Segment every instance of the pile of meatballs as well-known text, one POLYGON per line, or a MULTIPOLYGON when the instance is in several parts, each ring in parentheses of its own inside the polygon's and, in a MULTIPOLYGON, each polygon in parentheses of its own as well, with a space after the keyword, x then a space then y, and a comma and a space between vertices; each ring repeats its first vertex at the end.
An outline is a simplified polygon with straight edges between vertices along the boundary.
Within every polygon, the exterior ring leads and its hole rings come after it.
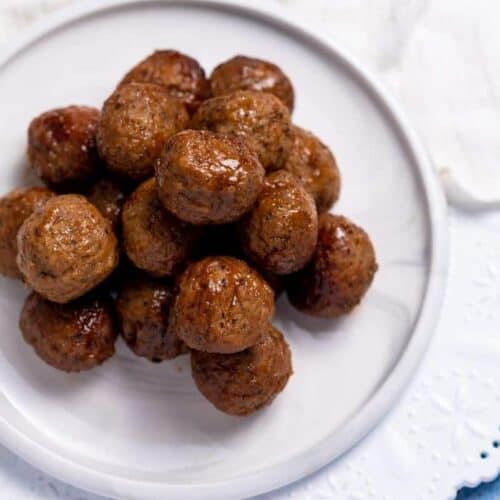
POLYGON ((359 303, 372 281, 377 268, 373 246, 366 232, 344 216, 327 213, 340 196, 340 174, 333 154, 315 135, 291 123, 295 92, 289 79, 276 64, 239 55, 217 66, 208 79, 197 61, 175 50, 160 50, 149 56, 128 72, 99 110, 87 106, 72 106, 51 110, 34 118, 29 126, 27 155, 30 166, 46 186, 15 189, 0 199, 0 273, 21 280, 33 290, 24 303, 20 318, 21 335, 43 361, 60 370, 74 372, 91 369, 113 356, 118 335, 135 354, 156 363, 189 353, 194 381, 203 395, 219 410, 234 415, 248 415, 271 403, 292 375, 291 352, 283 334, 272 325, 276 299, 285 290, 292 305, 308 315, 332 318, 348 313, 359 303))

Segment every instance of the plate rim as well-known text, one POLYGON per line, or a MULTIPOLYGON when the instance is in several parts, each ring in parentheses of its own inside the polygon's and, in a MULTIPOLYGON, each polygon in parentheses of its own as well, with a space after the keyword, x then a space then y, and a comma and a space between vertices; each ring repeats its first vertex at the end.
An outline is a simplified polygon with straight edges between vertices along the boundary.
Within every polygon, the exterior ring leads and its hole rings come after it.
POLYGON ((431 239, 429 251, 430 271, 420 310, 410 339, 390 373, 356 414, 319 444, 286 461, 249 475, 231 480, 201 484, 177 484, 133 479, 105 473, 76 462, 47 448, 13 428, 0 412, 0 442, 34 466, 59 479, 102 495, 117 497, 125 495, 129 498, 181 497, 187 499, 238 498, 265 493, 298 480, 316 471, 341 456, 375 428, 385 415, 397 402, 423 358, 433 336, 440 314, 440 307, 444 299, 448 265, 448 235, 446 203, 439 182, 428 155, 417 133, 399 106, 372 73, 318 24, 298 18, 282 5, 263 0, 88 0, 67 6, 34 23, 16 35, 0 49, 0 69, 21 51, 27 49, 43 36, 87 16, 116 8, 123 8, 144 4, 170 4, 202 6, 242 12, 300 34, 332 53, 364 86, 383 108, 396 130, 415 164, 427 208, 431 239))

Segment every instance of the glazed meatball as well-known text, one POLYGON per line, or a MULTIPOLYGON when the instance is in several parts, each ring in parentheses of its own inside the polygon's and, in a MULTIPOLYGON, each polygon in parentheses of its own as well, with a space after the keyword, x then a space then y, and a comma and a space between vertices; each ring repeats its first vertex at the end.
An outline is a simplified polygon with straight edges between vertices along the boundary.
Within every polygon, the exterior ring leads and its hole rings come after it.
POLYGON ((67 107, 48 111, 33 119, 28 130, 28 160, 39 177, 56 190, 65 190, 80 187, 82 182, 87 183, 94 179, 101 166, 96 147, 96 131, 99 118, 99 110, 90 107, 80 106, 69 106, 67 107))
POLYGON ((219 65, 213 71, 210 78, 211 92, 213 96, 218 96, 228 94, 238 90, 250 90, 267 92, 276 96, 286 105, 291 112, 294 106, 294 92, 293 87, 289 79, 278 66, 266 61, 254 58, 238 55, 219 65))
POLYGON ((22 279, 22 274, 19 269, 16 262, 17 250, 17 234, 19 229, 25 220, 38 208, 42 206, 49 199, 55 195, 47 189, 39 187, 30 187, 32 188, 17 189, 0 198, 0 273, 11 278, 22 279))
POLYGON ((220 411, 237 416, 247 416, 267 405, 284 389, 292 373, 291 352, 282 334, 271 325, 265 327, 265 333, 255 345, 241 352, 230 354, 221 354, 192 351, 191 355, 192 373, 196 384, 201 393, 220 411))
POLYGON ((312 198, 299 183, 295 177, 288 172, 282 170, 271 174, 266 179, 263 190, 252 210, 240 220, 240 235, 242 247, 247 256, 261 269, 280 275, 292 273, 303 267, 311 257, 316 246, 318 226, 316 207, 312 198))
POLYGON ((125 283, 119 293, 116 303, 116 309, 120 332, 127 344, 133 352, 154 362, 158 362, 174 358, 187 351, 184 345, 175 335, 168 331, 168 325, 171 305, 174 297, 173 287, 148 277, 140 277, 125 283))
POLYGON ((173 276, 178 272, 192 254, 199 236, 199 230, 195 227, 180 220, 164 209, 158 197, 155 180, 151 178, 140 185, 132 194, 123 207, 122 216, 122 227, 125 251, 130 260, 139 268, 157 277, 173 276))
POLYGON ((201 103, 210 96, 210 86, 203 69, 196 60, 175 50, 157 50, 129 71, 120 84, 134 82, 151 83, 159 85, 166 89, 169 95, 183 101, 190 112, 194 112, 201 103))
POLYGON ((230 257, 208 257, 189 266, 181 276, 179 282, 179 290, 173 306, 170 326, 177 335, 191 348, 208 352, 231 353, 243 350, 256 343, 264 331, 274 312, 274 294, 267 283, 243 261, 230 257))
POLYGON ((27 283, 42 296, 54 302, 65 303, 79 297, 99 284, 112 273, 118 262, 117 240, 112 230, 109 221, 103 217, 99 210, 80 195, 62 195, 50 199, 24 222, 19 231, 17 239, 18 247, 17 263, 27 283))
POLYGON ((284 168, 295 176, 314 199, 319 214, 328 211, 331 207, 338 199, 341 185, 340 173, 334 157, 328 147, 321 142, 318 138, 311 133, 294 125, 294 143, 284 168))
POLYGON ((278 98, 271 94, 252 91, 238 91, 231 94, 212 98, 202 103, 193 117, 191 124, 192 128, 211 130, 215 132, 235 134, 245 139, 248 145, 258 156, 265 169, 277 169, 283 167, 293 143, 293 136, 288 109, 278 98))
POLYGON ((101 364, 115 353, 114 344, 116 337, 116 333, 113 320, 112 309, 107 301, 94 297, 83 297, 75 301, 65 304, 56 304, 45 299, 36 293, 32 293, 26 300, 21 313, 20 326, 25 341, 33 347, 38 356, 48 364, 60 370, 68 372, 77 372, 90 369, 101 364))
POLYGON ((308 265, 298 273, 291 276, 287 286, 287 292, 291 303, 298 309, 311 315, 332 318, 350 312, 360 301, 372 282, 377 266, 374 249, 368 235, 359 227, 346 218, 341 216, 329 214, 321 214, 319 222, 318 244, 314 256, 308 265))
POLYGON ((156 166, 156 177, 160 199, 165 207, 179 218, 193 224, 219 224, 233 221, 241 217, 254 203, 262 187, 265 172, 255 154, 250 151, 243 140, 235 136, 229 136, 201 130, 188 130, 177 134, 169 140, 164 152, 156 166))
POLYGON ((100 154, 110 170, 136 181, 141 181, 153 175, 154 165, 155 160, 159 157, 168 138, 186 127, 189 117, 184 105, 181 101, 169 96, 166 90, 157 85, 144 83, 131 83, 119 87, 105 102, 97 129, 97 143, 100 154))
POLYGON ((112 175, 107 175, 99 180, 91 187, 87 193, 87 198, 93 205, 97 207, 104 217, 110 221, 114 229, 117 230, 120 224, 122 207, 129 192, 129 187, 127 183, 120 179, 112 175))

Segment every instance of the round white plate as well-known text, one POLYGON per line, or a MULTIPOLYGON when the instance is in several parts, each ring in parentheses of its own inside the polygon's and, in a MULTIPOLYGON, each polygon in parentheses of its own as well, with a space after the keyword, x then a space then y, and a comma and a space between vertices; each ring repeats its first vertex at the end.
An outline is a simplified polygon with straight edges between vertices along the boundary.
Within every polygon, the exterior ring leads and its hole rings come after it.
POLYGON ((268 490, 300 478, 334 459, 368 432, 392 405, 422 357, 438 316, 446 271, 446 229, 444 205, 433 172, 418 140, 398 110, 373 79, 332 42, 312 28, 303 28, 266 2, 215 2, 101 1, 84 2, 42 23, 7 49, 0 59, 0 191, 29 182, 24 155, 27 125, 32 117, 46 109, 75 103, 99 106, 128 68, 156 48, 177 48, 197 58, 209 72, 216 63, 240 52, 280 63, 295 85, 297 100, 294 121, 318 134, 335 151, 343 177, 343 191, 334 211, 347 215, 370 232, 381 268, 361 307, 340 322, 311 319, 296 312, 281 298, 276 321, 292 346, 295 373, 285 390, 269 408, 250 418, 234 418, 218 412, 198 394, 191 379, 187 357, 157 365, 133 357, 120 340, 116 357, 90 373, 66 375, 43 364, 23 341, 16 326, 25 291, 21 285, 4 279, 0 283, 0 440, 33 464, 60 478, 99 493, 126 498, 226 498, 247 496, 268 490))

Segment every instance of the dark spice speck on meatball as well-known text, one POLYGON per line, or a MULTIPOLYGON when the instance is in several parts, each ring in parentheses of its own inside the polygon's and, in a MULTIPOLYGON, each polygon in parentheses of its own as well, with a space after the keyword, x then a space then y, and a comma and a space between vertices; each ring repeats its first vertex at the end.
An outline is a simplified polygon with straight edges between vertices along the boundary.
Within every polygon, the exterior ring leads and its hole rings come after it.
POLYGON ((200 236, 200 230, 196 227, 182 221, 164 209, 158 197, 155 179, 153 177, 141 184, 126 201, 122 211, 122 227, 124 246, 128 258, 139 268, 154 276, 159 277, 173 276, 179 272, 195 250, 196 243, 200 236))
POLYGON ((18 233, 17 241, 18 247, 17 263, 27 283, 42 296, 54 302, 64 303, 81 296, 106 279, 118 264, 117 240, 108 220, 104 218, 97 208, 80 195, 60 195, 52 198, 25 220, 18 233))
POLYGON ((319 221, 318 243, 314 256, 306 267, 290 277, 287 287, 288 296, 292 304, 300 310, 311 315, 332 318, 348 313, 359 303, 371 284, 377 269, 376 257, 372 243, 365 231, 343 216, 328 214, 321 214, 319 221))
POLYGON ((136 354, 155 362, 172 359, 188 351, 185 346, 179 338, 168 329, 170 310, 174 297, 174 286, 148 277, 142 276, 125 282, 119 292, 116 302, 116 309, 120 333, 131 350, 136 354))
POLYGON ((164 87, 169 95, 179 99, 185 103, 190 112, 194 112, 203 100, 208 99, 210 92, 210 86, 203 69, 196 60, 175 50, 157 50, 134 67, 124 77, 120 85, 132 82, 153 83, 164 87))
POLYGON ((243 215, 254 203, 262 187, 265 172, 255 154, 249 150, 243 140, 235 136, 229 136, 201 130, 188 130, 177 134, 168 141, 163 154, 156 165, 156 177, 160 199, 165 207, 179 218, 194 224, 219 224, 234 221, 243 215))
POLYGON ((282 168, 287 158, 293 142, 293 135, 288 108, 277 97, 268 93, 252 91, 238 91, 231 94, 215 97, 204 101, 192 118, 191 127, 195 129, 205 129, 220 133, 237 135, 243 138, 247 144, 257 155, 264 168, 269 170, 282 168))
POLYGON ((154 163, 161 153, 168 138, 186 127, 189 117, 184 104, 177 99, 171 97, 164 88, 154 84, 144 83, 130 83, 118 87, 104 104, 97 130, 97 143, 100 155, 106 162, 108 168, 115 173, 125 176, 135 181, 141 181, 153 175, 154 163))
POLYGON ((291 352, 282 334, 271 325, 267 325, 264 333, 256 344, 244 351, 232 354, 223 354, 192 351, 191 358, 193 378, 200 392, 220 411, 237 416, 246 416, 251 414, 272 402, 277 395, 284 389, 292 373, 291 352))
POLYGON ((271 174, 266 178, 262 192, 252 210, 242 218, 239 224, 242 247, 245 253, 250 260, 256 263, 259 268, 279 275, 292 273, 303 267, 313 255, 317 240, 318 222, 316 208, 313 200, 293 175, 288 172, 282 170, 271 174))
POLYGON ((274 295, 272 290, 259 274, 253 270, 243 261, 230 257, 208 257, 189 266, 180 277, 178 285, 179 290, 173 306, 170 327, 190 348, 210 352, 231 353, 243 350, 256 343, 264 331, 274 312, 274 295))
POLYGON ((96 131, 99 118, 99 110, 84 106, 69 106, 45 112, 33 119, 28 130, 28 160, 40 178, 56 190, 66 190, 80 188, 82 183, 88 183, 93 180, 101 168, 96 146, 96 131))
POLYGON ((46 188, 38 187, 17 189, 0 198, 0 273, 11 278, 22 279, 22 274, 17 266, 16 259, 18 249, 17 244, 17 234, 21 226, 28 217, 38 208, 44 205, 48 199, 52 198, 55 194, 46 188))
POLYGON ((309 132, 294 125, 294 142, 284 168, 295 176, 314 199, 319 213, 327 212, 338 199, 341 185, 341 180, 340 173, 333 155, 327 146, 322 143, 316 136, 309 132))
POLYGON ((213 96, 229 94, 238 90, 248 90, 268 92, 279 98, 288 108, 292 112, 294 105, 294 92, 293 87, 289 79, 278 66, 267 61, 240 55, 238 55, 222 63, 215 68, 212 73, 210 79, 211 92, 213 96))
POLYGON ((77 372, 90 369, 102 363, 113 355, 115 351, 114 346, 116 335, 111 306, 107 301, 94 297, 83 297, 75 301, 65 304, 56 304, 45 299, 36 293, 32 293, 26 300, 20 316, 20 328, 26 342, 31 345, 40 358, 53 367, 66 372, 77 372))

